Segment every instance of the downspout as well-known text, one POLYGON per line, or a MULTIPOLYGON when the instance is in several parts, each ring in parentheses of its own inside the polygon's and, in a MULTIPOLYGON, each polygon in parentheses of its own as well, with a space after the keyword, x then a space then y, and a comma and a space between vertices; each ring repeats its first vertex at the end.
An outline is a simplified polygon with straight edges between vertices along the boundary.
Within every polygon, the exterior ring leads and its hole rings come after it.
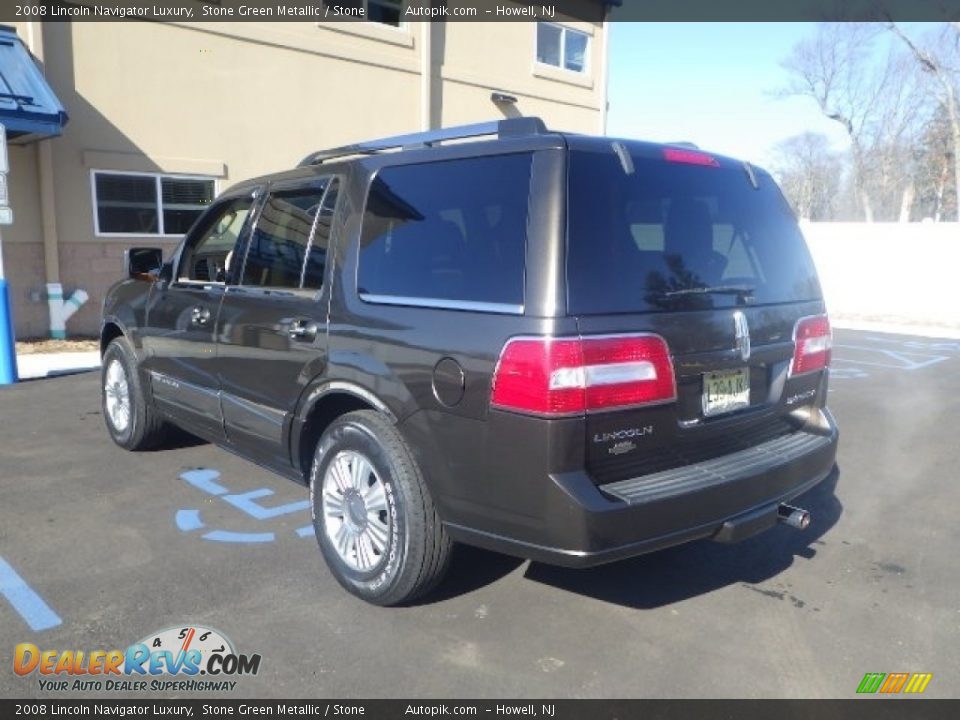
MULTIPOLYGON (((61 339, 66 337, 66 320, 76 312, 88 299, 88 294, 83 290, 76 290, 66 302, 63 301, 63 290, 60 280, 59 251, 59 241, 56 217, 56 209, 54 179, 54 166, 51 140, 47 139, 37 142, 37 166, 40 192, 46 290, 49 314, 49 333, 52 338, 61 339)), ((27 26, 27 45, 33 55, 45 66, 42 22, 29 22, 27 26)))
POLYGON ((602 135, 607 135, 608 101, 609 79, 609 55, 610 51, 609 46, 610 39, 609 26, 609 19, 611 11, 609 4, 606 8, 601 30, 602 47, 601 68, 601 108, 599 133, 602 135))
POLYGON ((421 120, 421 131, 427 131, 432 129, 433 77, 432 60, 432 25, 430 21, 420 22, 421 28, 420 36, 421 48, 421 106, 420 110, 421 120))

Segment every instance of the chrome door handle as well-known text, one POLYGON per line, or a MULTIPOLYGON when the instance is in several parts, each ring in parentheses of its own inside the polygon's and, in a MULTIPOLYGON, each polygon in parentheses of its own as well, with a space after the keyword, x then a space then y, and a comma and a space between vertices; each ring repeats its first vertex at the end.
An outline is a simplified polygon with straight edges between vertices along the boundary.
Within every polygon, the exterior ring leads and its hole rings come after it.
POLYGON ((191 309, 191 320, 194 324, 205 325, 210 319, 211 315, 209 309, 198 306, 191 309))
POLYGON ((291 339, 308 342, 312 342, 316 337, 318 329, 316 323, 308 320, 297 320, 292 322, 288 330, 288 334, 291 339))

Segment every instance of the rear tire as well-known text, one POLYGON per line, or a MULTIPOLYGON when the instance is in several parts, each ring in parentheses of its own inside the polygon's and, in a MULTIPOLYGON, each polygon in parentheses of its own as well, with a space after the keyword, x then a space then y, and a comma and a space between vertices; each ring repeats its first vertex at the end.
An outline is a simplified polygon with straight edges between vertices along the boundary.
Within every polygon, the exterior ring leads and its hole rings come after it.
POLYGON ((345 414, 333 422, 323 435, 315 452, 310 479, 311 501, 315 532, 322 554, 338 582, 351 593, 372 604, 387 606, 409 603, 427 594, 439 583, 448 569, 452 544, 441 522, 420 470, 409 447, 394 425, 377 411, 363 410, 345 414))
POLYGON ((102 411, 109 434, 116 444, 131 451, 153 448, 162 444, 165 426, 153 406, 152 401, 141 380, 134 351, 128 340, 122 336, 111 341, 103 356, 101 375, 102 411))

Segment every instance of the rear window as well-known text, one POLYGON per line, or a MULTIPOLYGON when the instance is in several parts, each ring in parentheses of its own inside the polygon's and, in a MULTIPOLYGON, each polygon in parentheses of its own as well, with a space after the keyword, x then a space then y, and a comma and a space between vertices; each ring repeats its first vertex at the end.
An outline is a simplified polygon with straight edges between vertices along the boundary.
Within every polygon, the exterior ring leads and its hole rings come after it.
POLYGON ((523 304, 525 242, 531 161, 531 154, 504 155, 383 168, 372 182, 364 215, 357 285, 363 300, 378 302, 427 301, 433 305, 462 306, 465 302, 517 307, 523 304))
POLYGON ((774 181, 763 171, 753 170, 759 188, 755 189, 744 166, 698 166, 631 154, 626 170, 612 147, 609 152, 571 151, 568 191, 568 310, 575 315, 666 310, 697 310, 731 306, 741 302, 764 304, 794 302, 821 298, 815 270, 795 220, 774 181), (691 293, 682 291, 710 287, 730 293, 691 293))

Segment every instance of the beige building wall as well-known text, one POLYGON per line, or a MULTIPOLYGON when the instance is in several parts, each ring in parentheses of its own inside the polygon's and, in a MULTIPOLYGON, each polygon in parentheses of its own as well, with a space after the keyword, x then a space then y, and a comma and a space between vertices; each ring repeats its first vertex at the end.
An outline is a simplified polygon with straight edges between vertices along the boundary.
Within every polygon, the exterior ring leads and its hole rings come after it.
MULTIPOLYGON (((605 99, 603 27, 574 23, 570 25, 592 34, 588 72, 581 74, 536 65, 534 23, 408 23, 400 28, 364 23, 319 26, 314 23, 49 23, 41 27, 45 75, 71 117, 62 137, 50 140, 59 278, 46 278, 36 145, 11 149, 11 188, 16 224, 4 231, 5 257, 11 282, 17 334, 21 337, 46 335, 47 307, 42 292, 47 281, 61 281, 66 296, 79 287, 91 295, 89 301, 66 323, 70 335, 95 335, 99 330, 99 312, 106 289, 120 277, 122 252, 133 244, 175 247, 180 237, 98 237, 95 232, 91 171, 121 170, 209 176, 216 178, 218 192, 248 177, 289 168, 313 150, 386 135, 520 114, 541 116, 551 128, 600 133, 605 99), (517 103, 500 107, 490 100, 493 90, 516 96, 517 103)), ((25 40, 42 26, 22 24, 18 31, 25 40)))

